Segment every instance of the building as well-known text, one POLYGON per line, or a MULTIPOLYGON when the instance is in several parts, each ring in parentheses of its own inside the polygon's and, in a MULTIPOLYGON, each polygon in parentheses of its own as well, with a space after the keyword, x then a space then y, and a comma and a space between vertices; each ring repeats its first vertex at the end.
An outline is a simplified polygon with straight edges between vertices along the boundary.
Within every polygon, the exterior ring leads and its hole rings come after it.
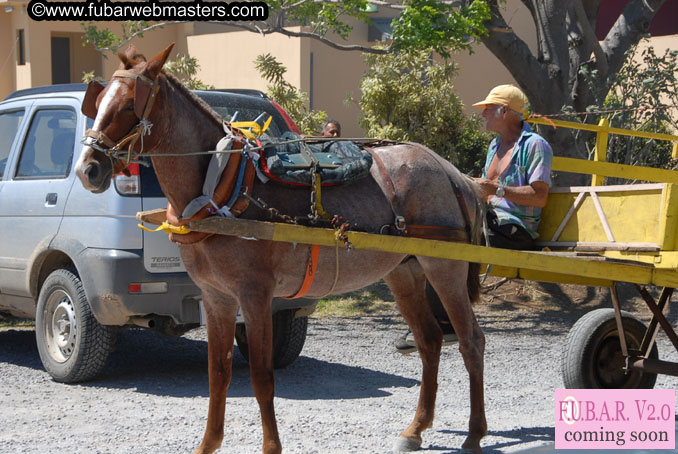
MULTIPOLYGON (((291 38, 280 35, 263 36, 224 25, 194 22, 168 26, 152 31, 133 41, 142 53, 148 56, 155 54, 172 42, 177 43, 172 54, 185 53, 197 58, 200 65, 199 79, 218 88, 254 88, 266 91, 266 83, 255 70, 253 62, 258 54, 271 53, 288 68, 286 80, 308 93, 312 108, 323 110, 342 123, 344 136, 363 136, 357 124, 359 109, 357 105, 346 105, 345 101, 350 93, 357 100, 360 96, 360 77, 365 69, 361 53, 336 50, 309 38, 291 38)), ((84 73, 94 71, 97 76, 108 77, 118 66, 118 59, 111 55, 105 58, 90 45, 83 46, 83 30, 79 21, 32 21, 26 13, 27 0, 0 0, 0 99, 17 89, 56 83, 80 82, 84 73)), ((458 94, 467 106, 484 97, 491 86, 512 81, 511 75, 484 46, 476 43, 473 55, 461 54, 454 57, 462 67, 455 83, 458 94)), ((656 41, 657 52, 662 54, 665 48, 678 49, 678 26, 673 18, 678 17, 678 2, 668 1, 653 22, 651 32, 660 36, 656 41)), ((350 43, 371 45, 382 38, 395 11, 383 8, 373 13, 374 25, 355 23, 350 43)), ((529 13, 519 0, 508 0, 505 6, 511 27, 531 46, 536 46, 536 36, 529 13)), ((597 31, 599 37, 604 35, 619 13, 620 1, 603 0, 597 31)), ((120 32, 119 22, 104 22, 99 25, 120 32)))

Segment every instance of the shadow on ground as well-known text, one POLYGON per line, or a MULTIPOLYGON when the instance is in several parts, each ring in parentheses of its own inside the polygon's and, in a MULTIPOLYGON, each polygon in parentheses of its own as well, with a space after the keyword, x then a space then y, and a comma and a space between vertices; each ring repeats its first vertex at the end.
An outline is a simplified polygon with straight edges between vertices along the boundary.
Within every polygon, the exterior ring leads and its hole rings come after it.
MULTIPOLYGON (((209 397, 207 368, 207 341, 184 338, 170 338, 148 331, 131 329, 120 332, 116 349, 110 356, 106 366, 98 378, 81 385, 87 387, 131 389, 141 393, 175 397, 209 397)), ((391 395, 383 389, 394 387, 411 387, 418 384, 417 380, 369 369, 320 360, 302 355, 289 367, 276 371, 276 397, 301 400, 326 399, 358 399, 391 395)), ((43 371, 32 330, 12 330, 0 332, 0 362, 5 362, 32 369, 43 371)), ((229 398, 253 397, 248 364, 238 352, 233 359, 233 375, 228 394, 229 398)))

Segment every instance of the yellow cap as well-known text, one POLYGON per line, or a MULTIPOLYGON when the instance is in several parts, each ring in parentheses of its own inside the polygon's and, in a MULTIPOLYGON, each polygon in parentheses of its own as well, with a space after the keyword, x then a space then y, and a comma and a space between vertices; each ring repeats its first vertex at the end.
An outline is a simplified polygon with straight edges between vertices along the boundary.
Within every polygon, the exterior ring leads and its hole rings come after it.
POLYGON ((485 100, 473 104, 473 106, 483 108, 487 105, 493 104, 496 105, 506 106, 513 110, 526 116, 527 114, 527 98, 519 88, 510 84, 496 86, 496 87, 491 90, 485 100))

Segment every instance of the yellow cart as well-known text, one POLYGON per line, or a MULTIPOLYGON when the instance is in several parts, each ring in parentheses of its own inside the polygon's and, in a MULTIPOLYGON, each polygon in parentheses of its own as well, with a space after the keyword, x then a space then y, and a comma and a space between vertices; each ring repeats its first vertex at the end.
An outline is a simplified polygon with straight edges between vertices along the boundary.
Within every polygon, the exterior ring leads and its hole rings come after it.
MULTIPOLYGON (((598 134, 595 161, 555 157, 552 170, 592 174, 592 187, 552 187, 539 229, 542 251, 517 251, 474 245, 348 231, 346 235, 354 248, 418 255, 488 264, 492 275, 539 281, 609 287, 614 308, 595 310, 581 318, 569 333, 563 359, 563 377, 566 388, 652 388, 658 373, 678 376, 678 364, 659 360, 655 341, 660 326, 678 351, 678 335, 663 314, 678 283, 678 171, 606 163, 605 158, 608 134, 630 135, 674 142, 674 158, 678 153, 678 136, 637 132, 608 127, 604 119, 599 126, 539 119, 532 122, 561 127, 592 130, 598 134), (621 310, 615 284, 620 282, 634 284, 653 315, 648 326, 621 310), (603 177, 617 177, 645 181, 640 185, 602 186, 603 177), (645 286, 662 287, 660 297, 655 301, 645 286)), ((339 240, 334 230, 290 224, 211 217, 188 225, 191 230, 260 239, 335 247, 339 240)), ((164 219, 164 210, 139 213, 138 220, 159 225, 164 219)))

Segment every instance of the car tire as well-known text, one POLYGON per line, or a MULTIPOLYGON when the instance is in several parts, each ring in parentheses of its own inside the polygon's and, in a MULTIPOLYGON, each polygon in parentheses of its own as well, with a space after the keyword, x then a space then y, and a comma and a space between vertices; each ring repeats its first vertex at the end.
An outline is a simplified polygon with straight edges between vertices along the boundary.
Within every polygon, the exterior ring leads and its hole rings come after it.
MULTIPOLYGON (((307 316, 295 318, 294 315, 295 310, 285 310, 277 312, 273 316, 273 350, 274 368, 279 369, 284 368, 292 364, 298 357, 303 349, 305 343, 307 332, 308 320, 307 316)), ((236 325, 235 338, 239 349, 243 357, 249 361, 249 355, 246 330, 244 323, 236 325)))
MULTIPOLYGON (((621 352, 621 347, 614 309, 598 309, 588 313, 578 320, 568 334, 561 361, 563 381, 566 388, 573 389, 652 389, 657 379, 656 374, 631 369, 627 374, 623 369, 625 360, 621 352)), ((626 341, 629 349, 638 349, 643 339, 646 329, 645 325, 630 313, 622 311, 622 320, 626 341)), ((658 359, 658 350, 655 343, 648 358, 658 359)))
POLYGON ((111 351, 114 347, 117 331, 115 327, 101 326, 92 314, 80 278, 74 270, 58 269, 50 274, 41 287, 38 299, 36 318, 36 341, 41 360, 46 370, 56 382, 69 383, 82 382, 93 378, 101 372, 111 351))

